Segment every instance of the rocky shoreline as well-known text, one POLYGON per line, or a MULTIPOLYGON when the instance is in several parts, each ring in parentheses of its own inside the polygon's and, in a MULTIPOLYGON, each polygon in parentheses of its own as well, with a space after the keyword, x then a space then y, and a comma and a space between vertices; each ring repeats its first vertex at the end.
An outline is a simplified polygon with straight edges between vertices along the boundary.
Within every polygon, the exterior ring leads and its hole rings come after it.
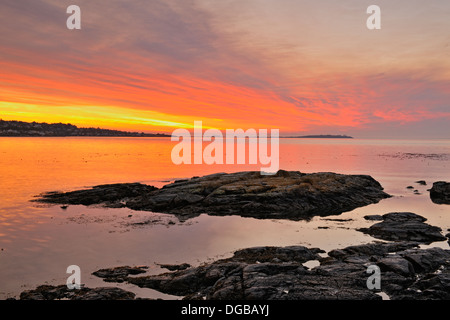
MULTIPOLYGON (((170 271, 155 275, 147 275, 147 266, 126 266, 101 269, 91 273, 109 283, 125 283, 190 300, 380 300, 383 296, 393 300, 450 300, 450 250, 437 247, 423 248, 419 246, 447 240, 450 246, 450 232, 443 236, 441 228, 427 224, 425 218, 412 212, 392 212, 365 216, 366 220, 373 221, 372 227, 356 229, 377 239, 373 242, 329 251, 301 246, 247 248, 235 251, 231 257, 195 266, 184 263, 176 265, 157 264, 170 271), (367 283, 369 266, 376 266, 380 269, 381 289, 369 289, 367 283), (316 267, 308 267, 313 261, 316 267)), ((63 193, 55 192, 45 194, 36 201, 63 204, 101 204, 107 207, 126 207, 138 210, 151 210, 173 214, 180 219, 187 219, 203 213, 214 215, 230 215, 235 214, 257 218, 306 219, 315 215, 327 216, 379 201, 390 196, 384 192, 380 184, 369 176, 328 173, 306 174, 295 172, 280 171, 276 176, 262 176, 256 172, 244 172, 232 174, 217 174, 175 182, 160 189, 142 184, 120 184, 96 186, 91 189, 63 193)), ((105 287, 70 290, 64 285, 56 286, 43 285, 20 293, 20 299, 27 300, 82 299, 87 300, 109 300, 136 299, 135 294, 122 289, 105 287)), ((446 198, 446 185, 434 183, 433 188, 441 191, 440 199, 446 198)))
MULTIPOLYGON (((403 231, 395 241, 383 242, 379 241, 329 251, 325 257, 325 251, 318 248, 309 248, 302 246, 274 247, 256 247, 237 250, 232 257, 193 267, 187 264, 161 266, 173 270, 157 275, 140 275, 146 272, 147 266, 106 268, 93 272, 93 275, 103 278, 104 282, 126 283, 191 300, 334 300, 382 300, 381 292, 393 300, 443 300, 450 300, 450 250, 437 247, 421 249, 420 244, 446 240, 440 229, 424 223, 425 219, 413 213, 391 213, 381 216, 385 225, 383 235, 397 233, 396 229, 400 220, 403 224, 403 231), (379 290, 367 288, 368 267, 374 265, 380 269, 381 288, 379 290), (308 269, 305 262, 317 261, 320 265, 308 269), (416 236, 425 234, 432 228, 433 239, 416 236)), ((44 286, 21 292, 20 299, 29 300, 80 299, 92 300, 103 299, 109 300, 136 299, 133 293, 117 288, 83 288, 78 291, 68 290, 66 286, 44 286)))
POLYGON ((135 210, 141 210, 173 214, 181 220, 186 220, 204 213, 211 215, 236 215, 264 219, 289 219, 294 220, 309 219, 315 216, 335 215, 377 202, 391 196, 384 192, 382 186, 370 176, 364 175, 347 175, 332 173, 315 173, 307 174, 296 171, 285 171, 281 170, 275 175, 263 175, 259 172, 220 173, 173 182, 159 189, 155 187, 137 183, 112 184, 96 186, 90 189, 67 192, 52 192, 44 194, 35 201, 68 205, 73 204, 91 205, 98 204, 113 208, 126 207, 135 210))

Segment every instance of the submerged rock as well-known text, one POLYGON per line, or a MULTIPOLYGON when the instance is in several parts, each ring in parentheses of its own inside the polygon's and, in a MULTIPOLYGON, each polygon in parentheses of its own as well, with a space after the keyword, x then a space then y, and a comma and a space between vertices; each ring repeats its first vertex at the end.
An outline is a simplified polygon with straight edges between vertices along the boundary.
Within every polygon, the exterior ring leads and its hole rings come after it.
POLYGON ((442 241, 447 239, 441 234, 441 228, 424 223, 427 219, 419 215, 408 212, 395 212, 393 213, 389 213, 382 216, 383 221, 375 224, 368 228, 361 228, 357 230, 379 239, 398 241, 414 241, 424 243, 430 243, 436 241, 442 241))
POLYGON ((318 173, 306 174, 296 171, 285 171, 281 170, 275 175, 263 175, 259 172, 220 173, 173 182, 160 189, 140 184, 120 184, 96 186, 91 189, 62 193, 53 192, 45 194, 36 201, 65 204, 102 204, 108 207, 126 207, 136 210, 143 210, 175 214, 181 221, 205 213, 212 215, 237 215, 258 218, 293 219, 291 220, 308 219, 317 215, 323 216, 337 214, 377 202, 391 196, 384 192, 380 184, 370 176, 364 175, 347 175, 332 173, 318 173))
POLYGON ((450 204, 450 182, 439 181, 438 182, 434 182, 432 187, 430 190, 430 197, 433 202, 437 204, 450 204))

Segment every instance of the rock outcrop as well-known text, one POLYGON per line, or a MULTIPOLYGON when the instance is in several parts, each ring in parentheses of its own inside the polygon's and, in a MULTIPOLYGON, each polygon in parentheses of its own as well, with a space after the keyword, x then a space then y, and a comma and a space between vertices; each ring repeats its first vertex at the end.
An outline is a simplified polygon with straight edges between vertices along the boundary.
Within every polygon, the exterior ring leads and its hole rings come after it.
POLYGON ((434 182, 432 187, 430 190, 430 197, 433 202, 437 204, 450 204, 450 182, 439 181, 438 182, 434 182))
POLYGON ((231 258, 219 260, 211 263, 183 270, 155 275, 135 277, 128 277, 126 281, 144 288, 150 288, 169 294, 181 296, 185 299, 242 300, 327 300, 331 299, 372 300, 382 299, 376 292, 384 291, 391 299, 450 299, 450 251, 439 248, 417 249, 418 243, 410 242, 382 243, 378 242, 349 247, 330 251, 327 257, 320 257, 321 250, 316 248, 308 248, 300 246, 282 247, 256 247, 237 251, 231 258), (367 288, 367 280, 370 275, 366 271, 371 264, 380 267, 381 290, 374 290, 367 288), (319 260, 320 266, 309 269, 303 265, 306 261, 319 260))
POLYGON ((337 214, 377 202, 391 196, 384 192, 382 186, 370 176, 364 175, 347 175, 332 173, 318 173, 306 174, 296 171, 291 172, 280 170, 275 176, 262 175, 258 172, 221 173, 177 181, 167 185, 160 189, 138 183, 128 184, 117 184, 96 186, 91 189, 75 191, 65 193, 53 192, 45 194, 37 201, 62 204, 81 204, 85 205, 102 204, 108 207, 126 207, 136 210, 142 210, 175 214, 181 221, 206 213, 212 215, 238 215, 247 217, 296 220, 307 219, 317 215, 324 216, 337 214))
POLYGON ((117 282, 119 283, 124 281, 130 275, 135 275, 145 273, 148 268, 149 267, 143 266, 132 267, 128 266, 124 266, 120 267, 104 269, 100 269, 92 274, 96 276, 102 278, 107 282, 117 282))
POLYGON ((424 243, 430 243, 436 241, 442 241, 447 239, 441 234, 441 228, 424 223, 427 219, 419 215, 408 212, 396 212, 392 213, 389 213, 382 216, 383 221, 375 224, 368 228, 360 228, 358 230, 379 239, 397 241, 414 241, 424 243))
POLYGON ((66 285, 53 286, 49 285, 42 285, 35 288, 37 289, 24 291, 20 295, 20 300, 59 300, 63 299, 70 300, 135 300, 135 294, 120 288, 112 287, 84 288, 76 289, 68 289, 66 285))
MULTIPOLYGON (((128 266, 102 269, 92 273, 108 282, 124 282, 189 299, 236 300, 327 300, 331 299, 368 300, 381 299, 380 291, 388 295, 390 299, 425 299, 446 300, 450 299, 450 250, 437 247, 420 249, 419 244, 447 239, 440 234, 440 229, 424 223, 425 219, 413 213, 391 213, 381 216, 383 221, 372 226, 368 232, 383 238, 397 240, 393 242, 376 242, 332 250, 324 257, 324 251, 318 248, 309 248, 302 246, 274 247, 256 247, 237 250, 232 257, 193 267, 187 264, 175 265, 162 265, 176 271, 153 275, 138 275, 146 272, 147 267, 143 266, 132 267, 128 266), (381 289, 368 288, 368 266, 377 266, 380 271, 381 289), (308 268, 306 262, 316 261, 320 264, 313 268, 308 268)), ((78 290, 69 290, 65 285, 56 287, 45 285, 36 289, 22 292, 20 299, 45 300, 63 299, 104 300, 134 299, 134 294, 118 288, 82 288, 78 290)))

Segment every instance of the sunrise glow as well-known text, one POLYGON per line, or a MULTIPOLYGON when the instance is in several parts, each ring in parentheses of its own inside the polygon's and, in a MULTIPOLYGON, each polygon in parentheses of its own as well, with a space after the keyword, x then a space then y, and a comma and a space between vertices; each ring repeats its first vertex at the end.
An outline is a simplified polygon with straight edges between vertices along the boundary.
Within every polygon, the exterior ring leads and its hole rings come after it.
POLYGON ((175 1, 157 1, 148 7, 111 2, 105 10, 101 2, 77 1, 83 13, 82 29, 69 31, 65 25, 65 1, 6 3, 2 8, 0 67, 0 117, 5 120, 12 120, 73 123, 79 126, 99 126, 115 129, 151 132, 170 132, 176 128, 192 128, 194 120, 202 120, 206 128, 279 128, 281 134, 306 133, 352 134, 362 137, 400 137, 413 134, 420 136, 440 137, 450 116, 450 66, 448 37, 450 4, 436 1, 436 6, 422 6, 418 1, 408 2, 408 9, 388 1, 378 1, 384 17, 381 30, 367 30, 365 6, 357 1, 349 1, 344 7, 328 0, 315 3, 308 1, 285 2, 283 6, 274 1, 218 2, 198 1, 193 5, 175 1), (421 131, 414 130, 419 123, 421 131), (40 24, 45 19, 45 27, 40 24))

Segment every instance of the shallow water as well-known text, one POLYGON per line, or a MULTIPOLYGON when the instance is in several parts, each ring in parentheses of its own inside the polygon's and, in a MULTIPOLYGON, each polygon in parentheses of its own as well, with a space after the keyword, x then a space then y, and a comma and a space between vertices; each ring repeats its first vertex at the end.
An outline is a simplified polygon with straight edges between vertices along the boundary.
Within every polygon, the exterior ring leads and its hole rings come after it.
MULTIPOLYGON (((148 273, 155 274, 167 271, 155 263, 188 263, 195 265, 232 255, 233 251, 245 247, 269 245, 303 245, 327 250, 374 241, 372 237, 354 230, 374 223, 363 219, 363 215, 402 211, 411 211, 426 217, 429 224, 440 226, 445 234, 450 227, 450 206, 433 204, 427 191, 435 180, 450 181, 450 140, 396 140, 280 139, 280 169, 307 172, 328 171, 349 174, 369 174, 382 184, 386 192, 395 197, 336 216, 316 217, 308 221, 264 220, 234 216, 218 217, 203 215, 182 223, 171 215, 148 212, 136 212, 129 209, 108 209, 97 207, 71 206, 64 210, 58 205, 46 205, 29 201, 40 193, 53 190, 67 191, 100 184, 122 182, 139 182, 151 184, 159 187, 175 179, 192 177, 218 172, 233 172, 245 170, 260 170, 261 165, 173 165, 170 156, 174 143, 165 138, 0 138, 0 299, 17 296, 20 292, 42 284, 64 284, 68 276, 66 269, 72 263, 81 267, 82 281, 86 286, 118 286, 135 292, 142 297, 177 298, 146 289, 140 289, 131 285, 106 283, 90 274, 101 268, 125 265, 146 265, 150 267, 148 273), (405 187, 410 185, 419 190, 419 196, 405 187), (416 180, 427 180, 428 186, 417 185, 416 180), (344 219, 348 221, 337 221, 332 219, 344 219)), ((448 248, 448 242, 442 241, 430 245, 448 248)))

